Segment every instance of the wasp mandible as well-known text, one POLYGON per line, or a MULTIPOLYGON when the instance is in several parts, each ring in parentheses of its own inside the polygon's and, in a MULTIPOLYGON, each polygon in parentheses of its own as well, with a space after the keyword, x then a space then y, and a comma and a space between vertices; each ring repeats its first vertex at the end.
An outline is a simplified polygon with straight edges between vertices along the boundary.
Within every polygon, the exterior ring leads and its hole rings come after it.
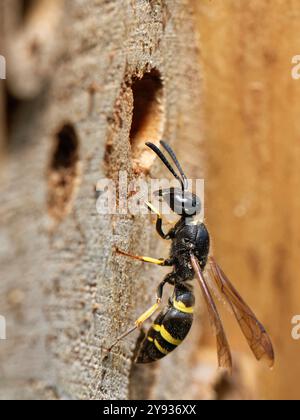
POLYGON ((176 171, 162 150, 152 143, 145 143, 157 155, 179 183, 181 188, 161 189, 155 194, 166 202, 172 211, 180 216, 180 221, 168 232, 164 233, 162 216, 156 208, 150 203, 146 203, 149 209, 157 215, 156 228, 157 232, 162 239, 171 241, 170 257, 166 259, 158 259, 141 256, 135 256, 119 250, 117 252, 126 257, 161 266, 173 267, 173 271, 164 278, 157 288, 157 298, 155 304, 137 319, 133 327, 122 335, 114 342, 109 351, 121 340, 138 328, 160 308, 162 300, 164 285, 169 284, 175 288, 173 294, 169 299, 168 304, 158 315, 140 345, 136 359, 136 363, 147 363, 156 361, 164 357, 178 347, 186 337, 192 325, 195 299, 191 282, 196 277, 202 291, 216 335, 218 359, 218 366, 232 371, 232 356, 226 335, 219 314, 209 287, 211 283, 217 286, 219 293, 229 305, 255 357, 259 360, 265 358, 271 368, 274 363, 274 350, 270 339, 265 329, 231 283, 213 257, 209 256, 210 248, 210 238, 209 233, 204 223, 195 220, 196 216, 200 214, 202 205, 200 198, 196 195, 188 191, 188 180, 172 148, 162 140, 161 145, 177 169, 176 171), (206 281, 209 275, 210 282, 206 281))

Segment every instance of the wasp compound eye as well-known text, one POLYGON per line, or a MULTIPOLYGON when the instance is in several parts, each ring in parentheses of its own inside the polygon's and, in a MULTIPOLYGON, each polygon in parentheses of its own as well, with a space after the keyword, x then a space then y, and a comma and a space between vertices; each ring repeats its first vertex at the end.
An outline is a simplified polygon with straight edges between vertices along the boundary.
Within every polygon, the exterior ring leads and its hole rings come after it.
POLYGON ((202 206, 200 198, 194 194, 187 191, 182 191, 184 190, 173 188, 168 189, 161 189, 154 193, 155 196, 162 198, 166 202, 173 212, 179 215, 184 216, 191 217, 196 215, 201 212, 202 206))

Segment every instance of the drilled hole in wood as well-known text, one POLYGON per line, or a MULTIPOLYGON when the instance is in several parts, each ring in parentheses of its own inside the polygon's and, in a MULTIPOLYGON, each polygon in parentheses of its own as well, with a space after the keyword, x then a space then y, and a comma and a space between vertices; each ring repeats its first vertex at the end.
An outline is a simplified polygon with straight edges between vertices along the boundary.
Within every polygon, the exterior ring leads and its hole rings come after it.
POLYGON ((38 26, 41 31, 48 31, 53 23, 57 22, 63 12, 64 6, 64 0, 18 0, 18 10, 17 12, 20 26, 22 24, 26 25, 29 23, 34 26, 38 26))
POLYGON ((48 99, 48 92, 46 89, 38 95, 33 98, 27 99, 21 99, 14 95, 9 88, 7 81, 4 81, 3 85, 4 101, 4 117, 3 122, 5 126, 6 137, 5 144, 6 150, 10 153, 22 153, 23 149, 34 143, 34 137, 32 134, 32 129, 28 122, 30 120, 38 120, 43 113, 48 99), (17 127, 21 127, 22 136, 18 135, 17 127))
POLYGON ((21 101, 19 100, 11 94, 8 88, 7 83, 5 83, 5 90, 4 88, 5 97, 6 123, 6 128, 7 136, 9 139, 14 123, 14 119, 17 111, 20 107, 21 105, 21 101))
POLYGON ((55 144, 53 154, 50 165, 48 177, 49 181, 48 202, 48 209, 50 216, 60 222, 71 210, 73 200, 77 186, 79 182, 79 141, 74 127, 70 124, 64 124, 55 137, 55 144))
POLYGON ((31 13, 36 4, 36 0, 21 0, 20 3, 20 9, 21 19, 23 22, 27 20, 28 17, 31 13))
POLYGON ((160 74, 157 70, 153 70, 149 73, 146 73, 142 78, 134 81, 132 85, 133 99, 133 113, 131 130, 130 135, 130 140, 132 148, 132 154, 134 163, 144 170, 149 170, 156 156, 145 146, 145 142, 150 141, 158 145, 162 137, 164 126, 164 99, 163 84, 160 74))

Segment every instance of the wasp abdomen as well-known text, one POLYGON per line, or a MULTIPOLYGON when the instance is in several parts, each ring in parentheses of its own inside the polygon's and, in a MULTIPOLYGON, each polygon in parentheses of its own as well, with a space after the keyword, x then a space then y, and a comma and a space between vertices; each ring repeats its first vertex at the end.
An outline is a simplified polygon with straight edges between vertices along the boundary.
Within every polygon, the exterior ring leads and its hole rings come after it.
POLYGON ((150 328, 144 340, 141 345, 136 361, 138 363, 148 363, 153 362, 162 358, 174 350, 179 345, 180 345, 187 335, 191 327, 193 320, 193 311, 195 299, 192 291, 188 288, 184 286, 175 287, 173 298, 169 302, 169 306, 159 314, 150 328))

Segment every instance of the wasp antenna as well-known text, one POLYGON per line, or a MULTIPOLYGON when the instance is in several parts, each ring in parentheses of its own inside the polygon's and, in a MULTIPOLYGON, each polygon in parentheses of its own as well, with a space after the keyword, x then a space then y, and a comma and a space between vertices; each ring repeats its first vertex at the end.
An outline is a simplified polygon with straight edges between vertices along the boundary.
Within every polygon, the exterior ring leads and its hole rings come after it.
POLYGON ((168 169, 173 175, 180 183, 182 187, 183 190, 185 190, 185 183, 178 175, 175 171, 170 163, 162 152, 157 146, 150 142, 147 142, 146 145, 148 147, 155 153, 157 154, 157 155, 165 165, 168 169))
POLYGON ((169 144, 168 144, 164 141, 160 141, 160 143, 169 154, 176 166, 179 171, 180 175, 181 175, 184 186, 184 189, 187 190, 188 188, 188 181, 186 176, 177 158, 175 153, 169 144))

